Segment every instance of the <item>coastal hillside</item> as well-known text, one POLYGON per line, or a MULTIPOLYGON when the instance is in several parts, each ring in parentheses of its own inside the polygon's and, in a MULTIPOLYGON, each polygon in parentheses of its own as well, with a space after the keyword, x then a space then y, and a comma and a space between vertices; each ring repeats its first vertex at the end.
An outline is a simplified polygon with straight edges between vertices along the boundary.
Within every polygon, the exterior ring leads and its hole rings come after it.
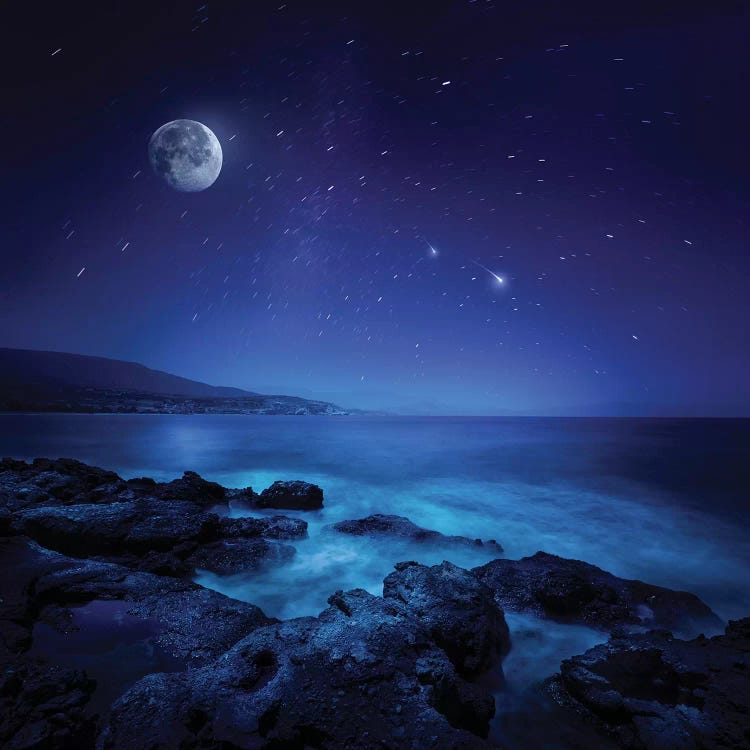
POLYGON ((331 403, 284 395, 267 395, 230 387, 215 386, 149 368, 138 363, 69 353, 0 348, 0 411, 148 413, 248 413, 271 414, 344 414, 344 410, 331 403))

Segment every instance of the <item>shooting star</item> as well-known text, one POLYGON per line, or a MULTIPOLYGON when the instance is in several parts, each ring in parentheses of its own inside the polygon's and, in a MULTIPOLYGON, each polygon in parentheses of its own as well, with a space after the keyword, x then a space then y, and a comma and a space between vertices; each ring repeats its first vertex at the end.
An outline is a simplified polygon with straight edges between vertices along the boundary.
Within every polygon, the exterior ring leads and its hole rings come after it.
POLYGON ((505 284, 503 277, 490 270, 490 269, 474 260, 471 260, 474 264, 489 274, 501 285, 505 284))

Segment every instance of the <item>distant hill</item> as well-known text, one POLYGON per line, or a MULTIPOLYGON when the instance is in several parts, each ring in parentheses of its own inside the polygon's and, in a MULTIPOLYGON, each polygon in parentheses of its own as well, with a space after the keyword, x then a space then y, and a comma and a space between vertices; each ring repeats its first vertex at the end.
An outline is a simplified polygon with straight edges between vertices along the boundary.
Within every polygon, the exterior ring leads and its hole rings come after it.
POLYGON ((0 348, 0 411, 33 411, 159 413, 262 413, 285 414, 342 414, 346 412, 333 404, 285 395, 266 395, 231 387, 214 386, 145 367, 139 363, 68 353, 0 348))

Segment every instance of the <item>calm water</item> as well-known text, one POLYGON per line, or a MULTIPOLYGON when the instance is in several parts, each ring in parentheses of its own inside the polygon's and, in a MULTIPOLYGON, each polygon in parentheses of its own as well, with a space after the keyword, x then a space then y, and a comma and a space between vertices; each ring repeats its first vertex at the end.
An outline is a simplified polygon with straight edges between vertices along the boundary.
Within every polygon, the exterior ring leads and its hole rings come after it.
MULTIPOLYGON (((380 594, 383 579, 397 560, 416 559, 430 564, 446 558, 466 567, 487 560, 479 552, 451 552, 321 533, 324 524, 377 512, 405 515, 418 524, 450 534, 497 539, 514 559, 540 550, 590 561, 616 574, 697 593, 725 619, 750 614, 750 420, 667 420, 186 416, 0 415, 0 454, 23 458, 68 456, 114 470, 126 478, 145 475, 166 481, 189 469, 228 486, 267 487, 273 480, 299 478, 320 484, 326 493, 324 510, 300 515, 310 522, 310 539, 296 544, 299 553, 292 565, 259 575, 224 578, 202 574, 200 582, 261 606, 268 614, 284 617, 318 613, 332 591, 360 586, 380 594)), ((529 684, 554 672, 559 661, 601 640, 601 635, 585 628, 549 625, 517 615, 508 617, 516 646, 504 665, 508 682, 517 690, 504 693, 498 706, 511 705, 529 684)))

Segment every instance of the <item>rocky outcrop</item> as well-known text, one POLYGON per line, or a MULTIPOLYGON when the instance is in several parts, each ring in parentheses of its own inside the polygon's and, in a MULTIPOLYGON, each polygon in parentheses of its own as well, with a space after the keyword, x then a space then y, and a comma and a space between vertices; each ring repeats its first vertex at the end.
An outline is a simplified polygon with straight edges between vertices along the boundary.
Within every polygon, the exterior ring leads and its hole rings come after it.
POLYGON ((255 606, 234 600, 191 582, 135 571, 110 563, 70 558, 50 551, 23 537, 0 538, 0 564, 3 570, 13 570, 13 576, 0 576, 0 642, 7 656, 21 653, 29 647, 34 623, 49 620, 56 625, 70 621, 70 610, 93 601, 122 601, 131 605, 127 610, 131 615, 151 621, 154 627, 153 643, 184 663, 198 665, 216 657, 253 629, 272 622, 255 606))
POLYGON ((317 485, 299 480, 291 481, 277 481, 261 492, 257 499, 257 507, 264 508, 298 510, 316 510, 323 507, 323 490, 317 485))
MULTIPOLYGON (((190 471, 169 483, 158 483, 146 477, 124 481, 114 474, 67 459, 55 460, 38 459, 30 464, 6 459, 0 463, 0 501, 4 507, 0 520, 0 529, 5 533, 25 535, 47 548, 73 556, 106 560, 138 570, 179 577, 192 576, 198 568, 226 575, 256 569, 265 564, 281 564, 289 561, 295 552, 294 547, 280 542, 304 538, 307 534, 307 522, 282 516, 232 519, 213 514, 209 509, 226 507, 233 492, 190 471)), ((315 494, 302 483, 291 483, 300 497, 315 494)))
POLYGON ((724 635, 708 638, 702 636, 690 641, 679 640, 666 632, 655 631, 642 634, 617 634, 606 643, 562 663, 560 675, 549 686, 563 706, 590 714, 625 748, 635 750, 723 750, 750 747, 750 618, 729 623, 724 635))
POLYGON ((503 547, 493 539, 486 541, 461 536, 445 535, 439 532, 419 527, 407 518, 402 516, 381 514, 374 514, 364 518, 343 521, 325 526, 325 530, 356 536, 385 537, 419 543, 430 543, 448 546, 463 546, 481 548, 491 553, 503 554, 503 547))
POLYGON ((467 572, 446 564, 432 568, 407 563, 387 579, 382 599, 359 589, 333 594, 329 607, 317 617, 299 618, 256 630, 210 666, 177 674, 150 675, 139 682, 116 703, 102 737, 102 748, 154 747, 301 748, 348 748, 352 750, 376 748, 487 748, 483 740, 495 705, 489 692, 466 680, 461 673, 477 673, 494 662, 507 645, 507 627, 488 590, 467 572))
POLYGON ((498 559, 473 569, 473 573, 494 592, 495 599, 502 608, 513 611, 527 611, 542 616, 566 622, 575 622, 606 630, 619 626, 641 628, 664 628, 694 635, 702 631, 718 632, 723 624, 713 611, 694 594, 667 589, 635 580, 622 579, 585 562, 561 558, 541 551, 532 556, 516 560, 498 559))

